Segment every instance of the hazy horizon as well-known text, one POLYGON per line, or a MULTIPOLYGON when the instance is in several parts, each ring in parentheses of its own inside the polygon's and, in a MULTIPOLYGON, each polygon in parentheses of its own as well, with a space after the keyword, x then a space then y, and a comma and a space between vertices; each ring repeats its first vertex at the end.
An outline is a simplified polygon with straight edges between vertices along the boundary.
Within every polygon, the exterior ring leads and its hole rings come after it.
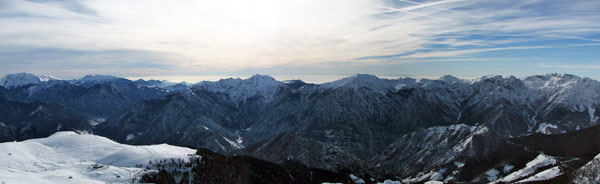
MULTIPOLYGON (((72 80, 79 79, 87 75, 109 75, 134 81, 139 79, 148 80, 164 80, 177 83, 185 82, 191 84, 193 84, 204 81, 217 81, 223 79, 234 78, 247 79, 255 75, 268 75, 279 81, 296 80, 301 80, 308 83, 319 84, 331 82, 359 74, 365 74, 377 76, 378 78, 385 79, 413 78, 416 79, 438 79, 446 75, 449 75, 460 79, 471 80, 487 76, 494 76, 500 74, 491 74, 474 77, 470 77, 458 76, 450 74, 447 74, 439 76, 424 76, 402 75, 378 75, 366 73, 347 74, 331 75, 275 75, 255 73, 257 74, 245 75, 207 75, 185 76, 151 76, 141 77, 131 76, 133 77, 105 74, 88 74, 72 78, 63 78, 51 75, 47 75, 63 80, 72 80)), ((506 78, 507 77, 513 76, 520 79, 531 76, 553 74, 572 74, 570 73, 539 73, 541 74, 521 75, 523 76, 515 75, 499 75, 506 78)), ((38 76, 43 76, 48 74, 39 74, 31 73, 38 76)), ((587 76, 575 75, 582 78, 590 78, 587 76)), ((29 73, 31 72, 18 72, 9 74, 24 73, 29 73)), ((0 75, 1 78, 6 75, 0 75)), ((597 81, 598 79, 591 78, 597 81)))

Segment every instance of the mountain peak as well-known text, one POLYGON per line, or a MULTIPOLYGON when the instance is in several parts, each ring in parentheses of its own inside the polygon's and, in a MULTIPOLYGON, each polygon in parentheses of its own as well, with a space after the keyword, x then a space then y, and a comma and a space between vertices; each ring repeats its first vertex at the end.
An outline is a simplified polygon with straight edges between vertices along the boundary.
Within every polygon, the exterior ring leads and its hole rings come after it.
POLYGON ((287 87, 284 83, 276 80, 272 77, 267 75, 261 75, 257 74, 247 79, 234 78, 222 79, 215 82, 205 81, 198 84, 202 89, 214 92, 219 92, 228 94, 233 100, 238 101, 242 101, 247 98, 255 96, 259 96, 263 97, 266 101, 270 101, 273 97, 278 92, 280 87, 287 87))
POLYGON ((289 80, 283 81, 286 85, 294 89, 299 89, 304 86, 314 86, 314 84, 310 84, 298 79, 294 79, 296 80, 289 80))
POLYGON ((504 77, 500 75, 487 75, 483 76, 475 80, 476 81, 495 81, 504 80, 504 77))
POLYGON ((460 80, 460 79, 451 75, 445 75, 439 78, 439 80, 442 80, 452 82, 459 82, 460 80))
POLYGON ((256 74, 254 75, 247 79, 247 80, 252 81, 275 81, 277 80, 272 77, 273 76, 265 75, 256 74))
POLYGON ((23 73, 8 74, 1 78, 0 79, 0 85, 1 85, 7 88, 14 88, 27 85, 34 84, 38 84, 44 81, 52 80, 56 80, 58 79, 47 75, 40 77, 30 73, 22 72, 23 73))
POLYGON ((89 87, 97 84, 116 83, 132 83, 134 82, 124 78, 120 78, 115 76, 109 75, 105 75, 95 74, 93 75, 87 75, 79 79, 73 80, 74 83, 80 85, 87 87, 89 87))
POLYGON ((376 76, 368 74, 355 74, 355 75, 338 80, 331 82, 322 84, 325 88, 338 88, 343 87, 356 89, 364 87, 379 91, 392 89, 392 85, 389 84, 388 79, 381 79, 376 76))

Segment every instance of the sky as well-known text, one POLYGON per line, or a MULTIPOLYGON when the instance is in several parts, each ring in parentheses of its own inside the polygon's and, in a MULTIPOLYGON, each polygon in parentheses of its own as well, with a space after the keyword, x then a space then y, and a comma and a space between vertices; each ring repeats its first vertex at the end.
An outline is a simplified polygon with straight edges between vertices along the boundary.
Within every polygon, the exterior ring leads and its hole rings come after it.
POLYGON ((431 78, 448 74, 464 78, 474 78, 491 74, 523 76, 551 73, 568 73, 600 80, 600 0, 501 0, 497 1, 483 0, 304 0, 177 0, 0 0, 0 76, 11 73, 26 72, 68 79, 81 77, 87 74, 105 74, 133 78, 150 78, 194 82, 230 76, 271 75, 279 79, 297 78, 317 82, 359 73, 366 73, 389 78, 410 76, 431 78))

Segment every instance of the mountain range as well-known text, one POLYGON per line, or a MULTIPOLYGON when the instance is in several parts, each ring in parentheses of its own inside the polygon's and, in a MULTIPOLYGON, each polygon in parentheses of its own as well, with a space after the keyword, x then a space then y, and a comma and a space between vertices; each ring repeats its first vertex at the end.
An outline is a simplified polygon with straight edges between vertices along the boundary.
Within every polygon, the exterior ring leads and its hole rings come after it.
POLYGON ((414 183, 433 180, 451 182, 491 182, 590 181, 586 174, 597 170, 599 149, 593 147, 580 153, 571 148, 575 145, 595 145, 596 139, 592 136, 598 125, 598 108, 600 104, 600 81, 567 74, 551 74, 523 77, 486 76, 475 79, 460 79, 447 75, 435 80, 406 78, 384 79, 369 74, 359 74, 328 83, 310 84, 298 80, 281 82, 267 75, 255 75, 247 79, 226 79, 191 84, 152 80, 133 81, 112 76, 92 75, 73 80, 63 80, 52 77, 21 73, 8 75, 0 79, 1 131, 11 132, 5 141, 42 137, 64 128, 89 131, 125 144, 149 144, 166 143, 174 145, 209 149, 222 154, 251 156, 279 163, 293 161, 317 168, 354 173, 362 177, 380 181, 391 179, 414 183), (37 109, 42 109, 45 114, 29 117, 37 109))

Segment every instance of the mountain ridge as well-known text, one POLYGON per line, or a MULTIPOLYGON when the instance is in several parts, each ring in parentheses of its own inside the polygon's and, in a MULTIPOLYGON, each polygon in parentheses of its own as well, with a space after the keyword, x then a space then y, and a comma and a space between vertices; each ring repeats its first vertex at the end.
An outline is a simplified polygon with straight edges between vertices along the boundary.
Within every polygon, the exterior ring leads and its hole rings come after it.
MULTIPOLYGON (((375 176, 385 176, 410 183, 431 180, 457 180, 489 181, 485 174, 474 175, 461 173, 451 173, 450 169, 467 173, 478 172, 459 166, 470 161, 495 156, 505 159, 518 159, 492 153, 503 147, 487 146, 498 144, 509 149, 518 149, 503 144, 505 139, 522 137, 538 133, 553 135, 571 132, 598 125, 600 101, 600 82, 567 74, 551 74, 531 76, 522 78, 493 75, 470 80, 445 75, 437 79, 415 79, 411 78, 383 79, 373 75, 359 74, 328 83, 311 84, 300 81, 279 81, 268 75, 255 75, 247 79, 233 78, 195 84, 179 91, 142 99, 128 101, 128 106, 108 116, 104 122, 94 126, 93 132, 123 143, 134 144, 170 143, 174 145, 207 148, 219 153, 230 154, 247 154, 279 163, 288 159, 313 167, 328 169, 340 169, 353 167, 357 162, 366 164, 359 171, 375 176), (301 151, 309 147, 325 151, 317 153, 306 153, 301 151), (427 150, 434 146, 437 151, 427 150), (442 138, 436 135, 449 135, 442 138)), ((139 96, 138 89, 156 90, 158 88, 141 86, 133 81, 123 85, 118 82, 93 85, 89 88, 62 81, 50 81, 9 89, 0 89, 7 92, 9 98, 20 97, 37 97, 29 89, 56 89, 52 85, 95 91, 88 102, 117 94, 134 94, 139 96), (112 91, 117 87, 137 90, 112 91)), ((533 159, 536 155, 523 153, 522 160, 533 159)), ((505 176, 506 172, 500 172, 498 177, 505 176)), ((109 100, 107 104, 118 104, 109 100)), ((157 85, 152 82, 143 85, 157 85)), ((54 92, 49 94, 67 94, 54 92)))

